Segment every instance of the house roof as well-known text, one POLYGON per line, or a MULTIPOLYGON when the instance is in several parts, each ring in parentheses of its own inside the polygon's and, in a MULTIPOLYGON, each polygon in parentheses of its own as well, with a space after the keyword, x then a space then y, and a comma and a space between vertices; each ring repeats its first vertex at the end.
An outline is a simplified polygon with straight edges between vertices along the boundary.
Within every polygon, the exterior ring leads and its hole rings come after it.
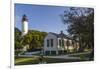
POLYGON ((73 39, 69 37, 67 37, 69 36, 63 33, 57 34, 58 33, 49 32, 52 34, 56 36, 58 37, 56 38, 62 38, 73 39))
POLYGON ((63 32, 59 34, 51 32, 48 33, 55 35, 57 38, 64 38, 72 40, 76 40, 74 41, 79 42, 78 40, 74 39, 71 37, 63 33, 63 32))

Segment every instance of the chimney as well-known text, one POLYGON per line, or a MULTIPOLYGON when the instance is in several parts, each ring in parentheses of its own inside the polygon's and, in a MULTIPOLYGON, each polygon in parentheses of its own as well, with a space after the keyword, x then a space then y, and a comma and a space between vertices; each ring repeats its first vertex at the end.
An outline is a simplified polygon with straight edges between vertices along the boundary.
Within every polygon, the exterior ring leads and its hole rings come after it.
POLYGON ((63 33, 62 29, 60 32, 61 36, 63 33))

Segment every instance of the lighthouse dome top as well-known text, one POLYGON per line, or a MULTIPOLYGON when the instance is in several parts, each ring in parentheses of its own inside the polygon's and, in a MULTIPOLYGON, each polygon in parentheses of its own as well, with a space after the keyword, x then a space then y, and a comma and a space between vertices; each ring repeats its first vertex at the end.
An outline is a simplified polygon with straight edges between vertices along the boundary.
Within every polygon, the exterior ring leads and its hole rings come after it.
POLYGON ((27 16, 24 14, 22 18, 22 21, 28 21, 27 16))

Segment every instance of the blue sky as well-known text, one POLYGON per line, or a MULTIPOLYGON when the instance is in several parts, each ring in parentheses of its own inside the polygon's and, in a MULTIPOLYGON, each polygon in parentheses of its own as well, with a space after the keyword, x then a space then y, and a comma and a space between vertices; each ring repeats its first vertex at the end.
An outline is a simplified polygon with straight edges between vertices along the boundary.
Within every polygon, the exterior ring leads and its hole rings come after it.
POLYGON ((63 23, 61 19, 60 14, 63 14, 64 12, 67 8, 68 7, 51 6, 47 6, 41 5, 42 6, 38 5, 26 4, 15 4, 15 27, 19 28, 21 31, 22 27, 22 21, 21 23, 22 15, 25 14, 28 18, 29 25, 28 23, 29 29, 37 30, 47 32, 61 33, 60 32, 62 29, 64 33, 67 34, 66 27, 63 23))

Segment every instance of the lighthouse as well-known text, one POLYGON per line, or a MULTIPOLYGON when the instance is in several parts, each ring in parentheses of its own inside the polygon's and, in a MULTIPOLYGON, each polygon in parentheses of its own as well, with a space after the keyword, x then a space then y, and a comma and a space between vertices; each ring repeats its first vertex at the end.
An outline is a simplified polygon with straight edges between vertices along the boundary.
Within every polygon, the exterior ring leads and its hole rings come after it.
POLYGON ((25 36, 28 32, 28 20, 26 15, 23 15, 22 20, 22 37, 25 36))

